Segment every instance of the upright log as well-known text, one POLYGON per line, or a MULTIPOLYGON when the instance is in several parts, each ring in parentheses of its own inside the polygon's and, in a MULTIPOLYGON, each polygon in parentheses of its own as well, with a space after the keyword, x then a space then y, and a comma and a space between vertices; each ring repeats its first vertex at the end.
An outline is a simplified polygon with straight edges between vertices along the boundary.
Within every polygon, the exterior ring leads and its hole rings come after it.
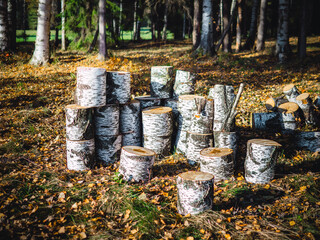
POLYGON ((140 106, 141 110, 145 109, 146 108, 156 106, 160 106, 161 104, 161 99, 157 97, 152 97, 149 95, 145 95, 147 96, 139 96, 134 98, 140 102, 140 106))
POLYGON ((225 148, 232 149, 232 157, 234 165, 236 165, 236 161, 237 145, 237 133, 235 132, 231 132, 215 131, 214 134, 214 144, 215 148, 225 148))
POLYGON ((100 107, 106 105, 106 70, 103 68, 81 67, 77 67, 77 74, 76 97, 76 103, 81 106, 94 107, 100 107))
POLYGON ((72 105, 67 105, 65 109, 66 113, 66 138, 70 140, 76 141, 93 139, 94 137, 93 120, 93 109, 89 107, 84 107, 74 104, 70 104, 72 105))
POLYGON ((130 101, 130 92, 131 74, 128 72, 126 72, 108 71, 107 74, 107 103, 111 104, 114 103, 124 104, 130 101))
POLYGON ((299 108, 298 104, 293 102, 287 102, 289 103, 280 104, 278 108, 281 113, 280 120, 281 124, 281 128, 284 133, 292 133, 297 127, 297 122, 296 120, 299 116, 300 118, 299 108))
POLYGON ((102 107, 96 108, 94 113, 95 133, 96 136, 103 136, 101 137, 107 136, 111 136, 119 135, 119 121, 120 117, 119 106, 116 104, 109 104, 102 107))
POLYGON ((213 145, 212 137, 212 133, 206 134, 201 134, 197 133, 187 132, 187 139, 186 158, 188 159, 188 163, 192 165, 193 165, 200 160, 200 152, 205 148, 212 147, 213 145))
POLYGON ((233 152, 232 149, 226 148, 204 148, 200 153, 200 171, 210 173, 215 176, 215 182, 228 179, 233 176, 234 170, 233 152))
POLYGON ((187 146, 187 132, 186 130, 178 129, 177 131, 176 140, 174 145, 174 149, 175 147, 177 153, 186 154, 187 146))
POLYGON ((317 122, 315 108, 311 99, 308 93, 303 93, 296 97, 296 101, 299 106, 302 110, 304 114, 306 124, 315 125, 316 125, 317 122))
POLYGON ((120 135, 112 135, 108 136, 96 136, 95 142, 96 146, 96 156, 98 161, 107 166, 111 164, 112 164, 120 159, 120 153, 122 141, 122 136, 120 135))
POLYGON ((299 91, 294 84, 287 84, 289 85, 285 85, 283 89, 283 93, 284 93, 289 102, 296 102, 296 97, 301 94, 300 93, 299 91))
POLYGON ((172 151, 175 149, 176 135, 177 137, 178 123, 179 116, 178 105, 178 100, 174 99, 165 99, 164 102, 164 106, 169 107, 172 109, 173 123, 173 131, 171 139, 172 151))
POLYGON ((247 152, 244 166, 245 170, 245 178, 247 182, 264 184, 270 182, 274 177, 274 169, 278 156, 279 152, 280 144, 274 141, 265 139, 252 139, 247 142, 247 152))
POLYGON ((91 168, 94 165, 95 161, 95 144, 94 139, 85 140, 79 141, 74 141, 66 139, 67 159, 67 168, 70 170, 74 170, 78 171, 87 170, 91 168))
POLYGON ((177 99, 180 95, 182 95, 193 94, 195 89, 194 85, 195 83, 196 75, 192 73, 187 71, 177 70, 173 89, 173 98, 177 99))
POLYGON ((166 156, 170 155, 171 145, 171 136, 150 136, 144 135, 143 138, 143 147, 144 147, 153 151, 160 157, 166 156))
POLYGON ((207 134, 212 133, 213 127, 213 111, 214 113, 213 105, 213 101, 210 99, 202 99, 196 98, 195 100, 197 109, 195 112, 191 113, 191 121, 189 129, 190 132, 202 134, 207 134))
POLYGON ((299 149, 305 149, 314 152, 320 152, 320 132, 299 132, 294 135, 294 141, 299 149))
POLYGON ((173 67, 171 66, 154 66, 152 67, 151 68, 151 83, 150 88, 152 97, 165 98, 170 98, 172 97, 173 87, 173 67))
POLYGON ((203 172, 189 171, 190 172, 185 172, 178 175, 176 180, 177 182, 177 209, 179 214, 184 215, 190 214, 192 215, 201 213, 207 210, 212 209, 213 205, 214 181, 214 177, 212 174, 203 172))
POLYGON ((119 172, 123 176, 125 180, 135 182, 141 182, 139 181, 145 182, 150 180, 152 171, 152 167, 154 163, 156 155, 154 151, 141 147, 133 146, 122 146, 120 161, 119 172))

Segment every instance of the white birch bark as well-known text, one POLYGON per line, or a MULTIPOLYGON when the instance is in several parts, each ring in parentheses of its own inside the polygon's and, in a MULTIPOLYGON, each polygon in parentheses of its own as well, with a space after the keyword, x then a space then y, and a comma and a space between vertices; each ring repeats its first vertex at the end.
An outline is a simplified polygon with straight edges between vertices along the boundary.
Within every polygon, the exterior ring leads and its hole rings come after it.
POLYGON ((137 134, 142 132, 141 121, 141 117, 140 112, 141 114, 140 102, 136 100, 132 100, 132 101, 126 104, 120 105, 120 131, 122 134, 129 133, 137 133, 137 134))
POLYGON ((306 124, 315 125, 316 125, 317 122, 316 117, 315 107, 314 107, 311 99, 308 93, 303 93, 296 97, 296 101, 299 106, 302 110, 303 111, 306 123, 306 124))
POLYGON ((119 171, 120 174, 124 176, 122 177, 129 182, 146 182, 151 179, 152 169, 155 160, 156 154, 154 151, 142 147, 132 146, 124 146, 121 151, 119 171))
POLYGON ((214 176, 211 174, 202 172, 188 171, 190 172, 185 172, 178 175, 176 180, 177 184, 177 209, 179 214, 184 215, 190 214, 193 215, 201 213, 207 210, 211 210, 213 206, 214 180, 214 176))
POLYGON ((276 53, 278 56, 279 62, 282 63, 286 61, 287 61, 289 50, 290 52, 289 37, 289 0, 279 0, 279 13, 278 17, 279 19, 278 24, 278 28, 276 46, 276 53))
POLYGON ((298 90, 294 84, 289 84, 285 86, 284 85, 283 92, 290 103, 291 102, 296 102, 296 97, 300 95, 300 91, 298 90))
POLYGON ((270 182, 274 177, 275 167, 279 152, 280 144, 274 141, 265 139, 252 139, 247 142, 247 152, 244 165, 245 171, 245 178, 247 182, 253 183, 264 184, 270 182))
POLYGON ((161 99, 157 97, 152 97, 149 95, 145 95, 147 96, 141 96, 135 97, 135 100, 138 100, 140 103, 141 110, 145 109, 146 108, 156 106, 160 106, 161 104, 161 99))
POLYGON ((298 132, 294 137, 296 145, 299 149, 304 149, 308 150, 312 152, 320 152, 320 132, 298 132))
POLYGON ((152 137, 155 136, 171 136, 173 129, 172 113, 172 109, 168 107, 149 107, 151 108, 144 109, 142 112, 143 135, 152 137))
POLYGON ((135 132, 131 133, 123 133, 122 136, 122 146, 142 146, 142 137, 141 133, 138 133, 135 132))
POLYGON ((166 107, 170 107, 172 110, 173 129, 173 131, 171 139, 172 147, 172 151, 176 150, 175 149, 176 135, 177 137, 178 123, 179 116, 178 105, 178 100, 174 99, 166 99, 164 100, 164 104, 166 107))
POLYGON ((9 29, 8 20, 7 3, 8 5, 7 0, 0 0, 0 51, 5 51, 9 49, 9 29))
POLYGON ((94 138, 93 117, 93 109, 88 107, 84 107, 74 104, 70 105, 67 105, 65 109, 66 113, 66 138, 69 140, 77 141, 93 139, 94 138))
POLYGON ((66 141, 67 157, 67 168, 70 170, 74 170, 78 171, 87 170, 91 168, 95 163, 95 144, 94 139, 78 141, 72 141, 67 139, 66 141))
POLYGON ((172 96, 174 79, 173 78, 173 67, 171 66, 154 66, 152 67, 151 68, 151 82, 150 86, 151 94, 152 97, 165 98, 171 98, 172 96))
POLYGON ((214 99, 214 94, 215 96, 214 92, 214 88, 210 88, 208 93, 208 97, 207 95, 208 99, 214 99))
POLYGON ((223 132, 215 131, 214 134, 214 146, 217 148, 225 148, 232 149, 233 153, 232 152, 232 157, 234 165, 236 165, 236 161, 237 145, 237 133, 235 132, 223 132))
POLYGON ((213 111, 214 113, 213 101, 209 99, 208 100, 206 99, 198 101, 196 100, 196 104, 198 108, 197 112, 191 114, 191 121, 189 131, 193 133, 206 134, 212 133, 213 127, 213 111), (201 106, 198 105, 201 105, 201 102, 205 104, 201 106))
POLYGON ((277 131, 281 130, 281 113, 277 112, 267 112, 269 113, 263 112, 265 113, 252 113, 251 118, 251 127, 254 129, 264 130, 273 131, 277 131))
POLYGON ((107 103, 117 103, 124 104, 130 101, 130 94, 131 74, 128 72, 116 72, 108 71, 107 74, 107 103))
POLYGON ((199 162, 200 158, 200 153, 203 149, 214 146, 213 145, 212 140, 212 133, 210 134, 202 134, 187 132, 187 138, 186 157, 187 159, 189 164, 193 165, 198 162, 199 162))
POLYGON ((232 177, 234 172, 234 168, 233 153, 232 149, 226 148, 218 148, 214 147, 216 148, 209 148, 203 149, 200 153, 200 171, 205 172, 212 174, 215 178, 216 182, 228 179, 232 177))
POLYGON ((171 136, 150 136, 144 135, 143 138, 143 147, 154 151, 159 157, 167 156, 170 155, 171 145, 171 136))
POLYGON ((281 113, 280 119, 282 131, 285 133, 292 133, 297 127, 297 123, 296 119, 299 115, 299 105, 293 102, 287 102, 289 103, 280 104, 278 108, 281 113))
POLYGON ((61 0, 61 50, 64 51, 66 50, 66 40, 65 31, 66 33, 65 28, 65 0, 61 0))
POLYGON ((195 85, 196 74, 192 73, 187 71, 177 70, 173 89, 173 98, 177 99, 180 95, 182 95, 193 94, 195 89, 194 83, 195 85))
POLYGON ((114 136, 96 136, 95 140, 96 148, 96 155, 97 161, 99 161, 103 164, 107 166, 112 164, 119 160, 120 158, 120 153, 122 141, 122 137, 121 135, 118 135, 114 136))
POLYGON ((50 39, 50 25, 51 5, 51 0, 39 0, 38 14, 37 31, 36 38, 35 47, 32 58, 31 57, 30 64, 37 65, 42 65, 48 63, 48 62, 50 58, 49 43, 50 39))
POLYGON ((177 153, 184 154, 186 154, 187 144, 187 132, 186 130, 178 129, 177 131, 176 140, 174 145, 174 149, 175 147, 177 153))
POLYGON ((95 134, 97 136, 102 136, 100 137, 109 136, 114 136, 119 134, 119 129, 120 115, 119 106, 116 104, 108 104, 104 106, 103 107, 95 108, 94 114, 95 134))
POLYGON ((106 70, 103 68, 79 67, 77 69, 77 77, 76 96, 76 100, 77 104, 81 106, 94 107, 100 107, 106 105, 106 70))

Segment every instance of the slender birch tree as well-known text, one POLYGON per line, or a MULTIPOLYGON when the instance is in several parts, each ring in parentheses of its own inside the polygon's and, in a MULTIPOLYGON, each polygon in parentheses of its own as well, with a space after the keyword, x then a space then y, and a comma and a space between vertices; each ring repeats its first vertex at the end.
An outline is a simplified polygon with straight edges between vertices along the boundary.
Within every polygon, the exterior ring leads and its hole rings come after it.
POLYGON ((257 51, 261 51, 264 49, 265 45, 265 22, 266 16, 267 0, 261 0, 260 5, 260 9, 259 22, 257 34, 257 42, 256 49, 257 51))
POLYGON ((9 37, 9 47, 11 50, 15 50, 16 44, 16 7, 16 0, 9 0, 8 3, 8 19, 9 37))
POLYGON ((193 45, 193 49, 196 49, 198 46, 201 38, 200 31, 201 14, 200 7, 200 1, 198 0, 194 0, 194 6, 193 23, 193 30, 192 35, 193 45))
POLYGON ((9 49, 9 38, 8 21, 8 17, 7 4, 7 0, 0 0, 0 51, 5 51, 9 49))
POLYGON ((106 35, 106 1, 104 0, 99 0, 99 12, 98 16, 99 20, 99 50, 98 59, 101 61, 105 61, 107 57, 106 35))
POLYGON ((33 55, 30 61, 30 64, 37 65, 42 65, 48 63, 48 62, 50 58, 49 43, 50 39, 50 25, 51 5, 51 0, 39 0, 38 15, 37 30, 35 46, 35 51, 34 49, 33 55))
POLYGON ((65 0, 61 0, 61 50, 64 51, 66 50, 66 42, 65 21, 66 23, 65 14, 65 0))
POLYGON ((241 50, 241 46, 242 32, 242 19, 243 21, 242 12, 242 0, 238 0, 238 5, 237 9, 238 13, 237 17, 236 32, 236 44, 235 51, 238 52, 241 50))
POLYGON ((290 51, 289 38, 289 0, 279 0, 279 5, 278 26, 277 38, 276 47, 276 53, 278 57, 279 62, 282 63, 286 62, 290 51))
POLYGON ((163 25, 162 36, 162 40, 165 41, 167 40, 167 33, 168 17, 168 12, 169 4, 169 0, 165 0, 165 5, 164 16, 163 20, 164 24, 163 25))

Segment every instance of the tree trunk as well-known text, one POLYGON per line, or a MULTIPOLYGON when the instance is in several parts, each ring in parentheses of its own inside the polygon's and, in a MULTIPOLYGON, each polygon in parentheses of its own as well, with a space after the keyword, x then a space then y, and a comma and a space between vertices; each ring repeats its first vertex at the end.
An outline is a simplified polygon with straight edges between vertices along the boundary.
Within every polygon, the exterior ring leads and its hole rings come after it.
POLYGON ((122 23, 122 15, 123 9, 122 0, 120 0, 119 9, 119 16, 118 29, 119 37, 123 36, 122 35, 121 33, 122 29, 122 25, 121 27, 122 23))
POLYGON ((242 0, 238 0, 238 9, 237 7, 238 14, 237 18, 236 33, 236 45, 235 50, 236 52, 240 52, 241 48, 242 32, 242 23, 243 19, 242 14, 242 0))
POLYGON ((281 112, 282 113, 280 117, 282 126, 282 129, 284 133, 292 133, 297 127, 297 123, 296 119, 300 116, 299 109, 300 111, 298 104, 297 104, 293 102, 290 102, 286 103, 279 105, 279 112, 281 112))
POLYGON ((197 108, 196 112, 191 113, 191 123, 189 129, 189 131, 193 133, 206 134, 212 134, 213 126, 214 105, 214 104, 212 100, 202 99, 197 98, 199 99, 195 99, 197 108))
POLYGON ((300 22, 300 29, 298 41, 298 51, 299 57, 300 59, 304 59, 306 56, 306 44, 307 28, 306 24, 307 6, 307 1, 302 1, 301 13, 300 22))
POLYGON ((96 145, 96 154, 97 160, 101 162, 102 164, 107 166, 112 164, 119 160, 120 159, 120 155, 122 139, 121 135, 111 135, 109 136, 97 136, 95 137, 96 145))
POLYGON ((123 146, 141 146, 142 144, 142 134, 141 117, 141 113, 140 102, 136 100, 134 100, 126 104, 120 106, 120 131, 122 135, 122 140, 123 146))
POLYGON ((35 51, 34 49, 33 55, 30 61, 30 64, 35 65, 42 65, 48 63, 50 58, 49 44, 50 36, 50 24, 51 4, 51 0, 39 0, 38 17, 37 30, 35 46, 35 51))
POLYGON ((315 108, 313 105, 313 103, 308 93, 303 93, 296 97, 296 99, 297 103, 301 109, 303 111, 306 123, 306 124, 315 125, 315 127, 318 121, 318 120, 316 116, 315 108))
POLYGON ((136 41, 137 39, 137 29, 138 31, 137 24, 137 9, 138 1, 136 0, 134 0, 134 9, 133 24, 133 38, 132 40, 136 41))
POLYGON ((0 0, 0 51, 7 51, 9 48, 9 36, 8 21, 7 0, 0 0))
POLYGON ((257 14, 259 0, 253 0, 250 25, 249 34, 244 47, 246 49, 252 49, 254 45, 255 38, 256 32, 257 14))
POLYGON ((186 157, 187 159, 189 164, 193 165, 198 162, 200 161, 200 151, 203 149, 214 146, 213 145, 212 137, 212 133, 206 134, 193 133, 188 131, 187 134, 187 138, 186 157))
POLYGON ((256 47, 257 51, 261 51, 264 49, 265 45, 265 26, 266 16, 267 0, 261 0, 260 7, 260 11, 259 24, 257 34, 257 43, 256 47))
POLYGON ((226 148, 219 148, 215 147, 215 148, 210 147, 212 148, 207 148, 203 149, 200 153, 200 171, 205 172, 212 174, 215 178, 216 182, 229 179, 229 178, 233 176, 234 170, 233 152, 232 149, 226 148))
POLYGON ((106 1, 104 0, 99 0, 99 16, 98 14, 99 22, 99 50, 98 59, 101 61, 105 61, 107 58, 108 57, 107 53, 106 36, 106 1))
POLYGON ((212 7, 212 0, 203 0, 203 8, 202 21, 201 38, 200 43, 198 47, 195 51, 195 54, 205 55, 212 56, 214 55, 213 31, 213 24, 212 17, 213 19, 212 7))
POLYGON ((277 112, 278 110, 278 106, 284 103, 288 102, 288 100, 283 98, 284 97, 275 98, 269 97, 266 101, 265 105, 267 110, 270 111, 277 112))
POLYGON ((10 50, 15 50, 16 46, 16 23, 17 25, 16 16, 17 12, 16 5, 16 0, 9 0, 8 3, 8 18, 9 36, 9 46, 10 50))
POLYGON ((174 85, 173 90, 173 98, 178 99, 179 95, 193 94, 195 89, 195 86, 194 86, 196 78, 196 74, 191 73, 186 71, 178 70, 177 69, 176 73, 174 85))
POLYGON ((91 43, 87 52, 88 53, 92 53, 92 52, 94 49, 96 45, 98 39, 99 33, 99 28, 97 25, 97 29, 96 29, 94 37, 91 43))
POLYGON ((212 174, 201 172, 190 171, 182 173, 177 176, 177 209, 179 214, 183 215, 192 214, 192 215, 201 213, 207 210, 212 209, 213 205, 214 181, 214 177, 212 174))
POLYGON ((170 98, 172 97, 173 87, 174 78, 173 77, 173 67, 171 66, 155 66, 151 67, 151 82, 150 86, 151 94, 152 97, 166 98, 170 98))
POLYGON ((93 116, 93 109, 88 107, 84 107, 74 104, 70 105, 67 105, 65 109, 66 113, 66 139, 74 141, 89 140, 94 138, 93 116))
POLYGON ((299 149, 305 149, 309 151, 316 152, 320 152, 320 132, 298 132, 294 137, 295 140, 294 141, 299 149))
POLYGON ((102 136, 100 137, 108 136, 112 135, 113 136, 119 135, 119 127, 120 117, 119 106, 116 104, 108 104, 106 105, 101 107, 95 108, 94 115, 95 132, 95 136, 102 136))
POLYGON ((289 84, 285 86, 284 85, 283 92, 290 103, 291 102, 296 102, 296 97, 300 95, 300 91, 298 90, 294 84, 289 84))
POLYGON ((61 50, 64 51, 66 50, 66 37, 65 24, 66 20, 65 15, 65 0, 61 0, 61 50))
POLYGON ((106 105, 106 70, 103 68, 79 67, 77 69, 77 77, 76 96, 76 100, 77 104, 81 106, 94 107, 100 107, 106 105))
POLYGON ((193 49, 196 49, 198 46, 200 42, 200 36, 201 38, 200 29, 201 16, 200 13, 201 13, 200 8, 200 0, 194 0, 194 8, 193 25, 192 39, 193 41, 193 49))
POLYGON ((214 147, 219 148, 225 148, 232 149, 233 153, 232 152, 232 157, 234 165, 236 165, 236 161, 237 145, 237 133, 235 132, 215 131, 214 134, 214 147))
POLYGON ((247 182, 259 184, 264 184, 270 182, 274 178, 274 174, 275 170, 274 169, 279 153, 280 144, 274 141, 265 139, 252 139, 247 142, 247 152, 245 161, 244 165, 245 169, 245 178, 247 182))
POLYGON ((179 111, 178 110, 178 100, 174 99, 165 99, 164 102, 164 106, 169 107, 172 109, 173 123, 173 132, 171 137, 171 141, 172 145, 171 147, 172 153, 175 149, 175 145, 178 128, 179 111))
POLYGON ((140 105, 141 111, 146 108, 156 106, 160 106, 161 104, 161 99, 157 97, 152 97, 149 95, 145 95, 147 96, 139 96, 134 98, 140 102, 140 105))
POLYGON ((169 0, 165 0, 165 4, 164 17, 163 22, 164 22, 163 26, 162 35, 162 40, 166 42, 167 38, 167 32, 168 18, 168 14, 169 0))
POLYGON ((132 146, 122 146, 120 161, 119 172, 123 176, 126 181, 131 182, 146 182, 151 179, 152 169, 155 160, 156 154, 154 151, 142 147, 132 146))
POLYGON ((67 157, 67 168, 70 170, 74 170, 78 171, 87 170, 93 167, 93 166, 95 162, 95 143, 94 139, 85 140, 79 141, 72 141, 67 139, 66 141, 67 157))
POLYGON ((144 135, 143 138, 143 147, 152 150, 156 153, 159 158, 170 155, 171 145, 171 136, 148 136, 144 135))
POLYGON ((107 84, 107 103, 115 103, 124 104, 130 101, 130 90, 131 76, 130 72, 126 72, 108 71, 107 74, 107 80, 106 78, 107 84))
POLYGON ((181 153, 181 154, 185 155, 187 150, 187 131, 178 128, 177 132, 176 139, 174 146, 174 149, 175 147, 177 153, 181 153))
MULTIPOLYGON (((230 26, 231 26, 232 19, 230 19, 230 0, 226 0, 224 1, 223 2, 223 24, 224 26, 228 26, 230 21, 230 26)), ((223 30, 226 30, 226 33, 223 42, 223 51, 226 52, 231 52, 231 34, 230 27, 227 30, 227 28, 223 30)))
POLYGON ((276 51, 277 56, 280 63, 283 63, 287 61, 288 55, 290 51, 289 38, 289 0, 279 0, 279 13, 278 30, 277 34, 276 51))

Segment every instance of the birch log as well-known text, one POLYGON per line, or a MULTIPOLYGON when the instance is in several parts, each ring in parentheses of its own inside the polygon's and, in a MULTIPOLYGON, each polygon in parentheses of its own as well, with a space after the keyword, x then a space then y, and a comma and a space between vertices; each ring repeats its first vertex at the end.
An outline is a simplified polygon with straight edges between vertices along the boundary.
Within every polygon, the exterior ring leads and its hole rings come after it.
POLYGON ((214 92, 214 88, 210 88, 208 94, 208 99, 214 99, 214 94, 215 96, 214 92))
POLYGON ((170 155, 171 145, 171 136, 150 136, 144 135, 143 138, 143 147, 144 147, 153 151, 160 157, 166 156, 170 155))
POLYGON ((166 99, 164 100, 164 104, 166 107, 170 107, 172 110, 173 128, 173 130, 171 140, 172 149, 170 150, 174 151, 175 147, 175 144, 177 135, 178 125, 179 113, 177 103, 178 105, 178 100, 174 99, 166 99))
POLYGON ((108 104, 108 105, 101 107, 95 109, 94 115, 95 131, 95 135, 104 137, 105 136, 110 136, 119 135, 119 121, 120 117, 119 106, 116 104, 108 104))
POLYGON ((214 117, 213 130, 215 131, 219 131, 223 130, 223 127, 229 111, 231 108, 235 97, 234 90, 232 86, 227 86, 219 84, 214 85, 214 117))
POLYGON ((160 106, 161 104, 161 99, 157 97, 152 97, 149 95, 145 95, 147 96, 139 96, 134 98, 140 102, 140 106, 141 110, 145 109, 146 108, 156 106, 160 106))
POLYGON ((176 140, 174 145, 174 149, 175 147, 177 153, 186 154, 187 144, 187 131, 180 129, 177 130, 176 140))
POLYGON ((119 160, 122 140, 122 136, 121 135, 117 135, 115 136, 96 136, 95 142, 96 144, 96 156, 98 161, 107 166, 119 160))
POLYGON ((234 170, 233 152, 232 149, 226 148, 204 148, 200 153, 200 171, 210 173, 215 177, 215 182, 228 179, 233 176, 234 170))
POLYGON ((100 107, 106 105, 106 70, 103 68, 81 67, 77 67, 77 75, 76 96, 76 100, 77 104, 81 106, 94 107, 100 107))
POLYGON ((270 182, 274 177, 274 167, 275 167, 279 152, 280 144, 274 141, 265 139, 252 139, 247 142, 247 152, 244 165, 245 171, 245 178, 247 182, 264 184, 270 182))
POLYGON ((196 75, 192 73, 187 71, 177 70, 173 89, 173 98, 177 99, 180 95, 182 95, 193 94, 195 89, 194 85, 195 83, 196 75))
POLYGON ((179 214, 184 215, 190 214, 192 215, 201 213, 207 210, 211 210, 213 206, 214 180, 214 176, 211 174, 202 172, 190 171, 182 173, 177 176, 177 209, 179 214))
POLYGON ((194 133, 207 134, 212 133, 213 127, 213 101, 210 99, 201 99, 197 98, 199 99, 195 99, 197 108, 198 108, 196 112, 191 113, 191 121, 189 131, 194 133))
POLYGON ((206 134, 201 134, 189 132, 187 132, 187 139, 186 158, 188 159, 188 163, 192 165, 200 161, 200 152, 205 148, 212 147, 212 133, 206 134))
POLYGON ((267 99, 265 105, 267 110, 275 112, 279 111, 278 110, 278 106, 284 103, 288 102, 288 100, 283 98, 276 98, 270 97, 268 98, 267 99))
POLYGON ((122 134, 127 133, 141 133, 142 129, 141 128, 141 118, 140 114, 141 110, 140 106, 140 102, 136 100, 134 100, 126 104, 120 106, 120 131, 122 134))
POLYGON ((264 130, 273 131, 280 131, 282 127, 281 126, 281 113, 277 112, 267 112, 269 113, 263 112, 265 113, 252 113, 250 119, 251 117, 251 127, 254 129, 264 130))
POLYGON ((297 119, 300 114, 299 111, 299 107, 297 103, 292 102, 288 102, 288 103, 281 104, 278 108, 281 113, 280 119, 282 131, 285 133, 292 133, 297 128, 297 124, 296 117, 297 119))
POLYGON ((173 87, 173 67, 171 66, 154 66, 152 67, 151 68, 151 83, 150 88, 152 97, 165 98, 170 98, 172 97, 173 87))
POLYGON ((305 149, 314 152, 320 152, 320 132, 297 132, 294 137, 296 145, 299 149, 305 149))
POLYGON ((84 107, 74 104, 70 104, 72 105, 67 105, 65 109, 66 113, 66 138, 69 140, 77 141, 93 139, 94 138, 93 117, 93 109, 89 107, 84 107))
POLYGON ((320 98, 318 95, 314 101, 314 106, 319 109, 320 109, 320 98))
POLYGON ((85 140, 79 141, 74 141, 66 139, 67 159, 67 168, 70 170, 74 170, 78 171, 87 170, 91 168, 94 165, 95 161, 95 144, 94 139, 85 140))
POLYGON ((291 102, 296 102, 296 97, 301 94, 300 93, 299 91, 294 84, 289 84, 285 86, 284 85, 283 92, 290 103, 291 102))
POLYGON ((119 172, 125 180, 133 182, 141 182, 139 181, 145 182, 150 180, 152 172, 152 167, 154 163, 156 155, 154 151, 141 147, 133 146, 123 146, 121 152, 120 161, 119 172))
POLYGON ((115 103, 124 104, 130 101, 130 90, 131 76, 129 72, 124 72, 108 71, 107 74, 107 80, 106 78, 107 84, 107 103, 112 104, 110 103, 115 103))
POLYGON ((142 146, 142 137, 141 133, 134 132, 132 133, 123 133, 122 136, 122 146, 142 146))
POLYGON ((143 134, 143 135, 150 136, 171 136, 173 130, 172 117, 172 109, 168 107, 151 107, 143 110, 142 112, 143 134))
POLYGON ((232 149, 233 152, 232 153, 233 164, 236 165, 236 161, 237 145, 237 133, 235 132, 231 132, 215 131, 214 134, 214 146, 217 148, 225 148, 232 149))
POLYGON ((308 93, 303 93, 296 97, 296 101, 299 106, 302 110, 304 114, 306 124, 315 125, 316 125, 317 122, 315 108, 311 99, 308 93))

